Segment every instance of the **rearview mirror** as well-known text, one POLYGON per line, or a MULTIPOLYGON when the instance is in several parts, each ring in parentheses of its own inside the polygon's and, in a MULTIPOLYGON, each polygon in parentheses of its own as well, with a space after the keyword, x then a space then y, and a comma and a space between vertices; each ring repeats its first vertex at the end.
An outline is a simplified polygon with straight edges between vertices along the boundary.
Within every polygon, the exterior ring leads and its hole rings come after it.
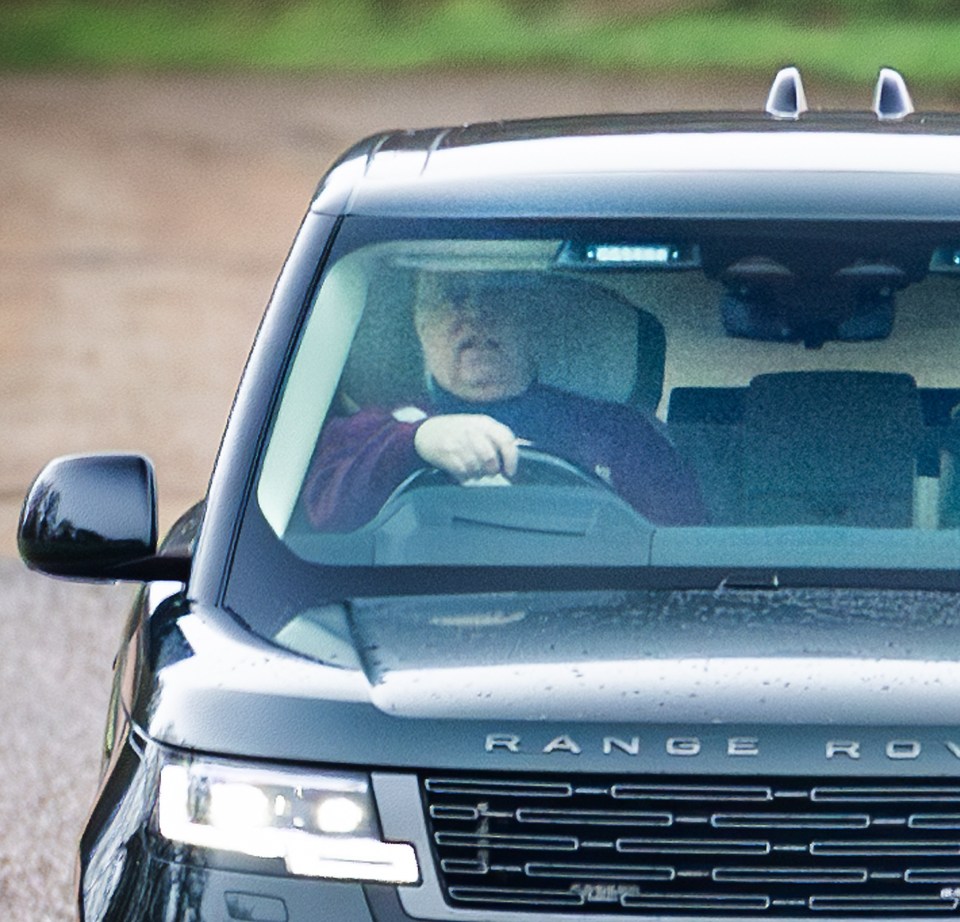
POLYGON ((20 555, 29 567, 51 575, 95 579, 138 578, 131 565, 154 558, 157 545, 157 508, 154 468, 148 458, 135 454, 94 454, 63 457, 50 462, 36 478, 25 499, 18 530, 18 544, 20 555))

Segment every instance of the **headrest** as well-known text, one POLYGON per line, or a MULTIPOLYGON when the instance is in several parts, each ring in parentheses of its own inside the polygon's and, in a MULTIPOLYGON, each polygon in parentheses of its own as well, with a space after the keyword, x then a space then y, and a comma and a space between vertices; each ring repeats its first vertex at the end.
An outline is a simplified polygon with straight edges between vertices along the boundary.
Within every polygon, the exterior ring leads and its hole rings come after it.
POLYGON ((418 396, 424 389, 422 355, 413 325, 413 306, 421 299, 439 299, 450 286, 468 286, 485 297, 502 297, 504 308, 528 316, 540 382, 591 397, 628 404, 653 412, 660 400, 663 383, 666 341, 662 324, 649 312, 639 309, 611 289, 577 278, 528 272, 491 272, 487 273, 436 273, 416 278, 412 273, 402 280, 395 274, 371 287, 366 307, 341 383, 342 390, 355 404, 391 406, 418 396))
MULTIPOLYGON (((860 371, 810 371, 761 374, 751 380, 746 399, 746 422, 749 429, 789 432, 795 440, 798 433, 813 427, 819 432, 875 432, 875 439, 884 438, 898 442, 915 440, 921 423, 919 397, 913 376, 903 373, 860 371)), ((883 454, 879 442, 874 442, 876 454, 883 454)))

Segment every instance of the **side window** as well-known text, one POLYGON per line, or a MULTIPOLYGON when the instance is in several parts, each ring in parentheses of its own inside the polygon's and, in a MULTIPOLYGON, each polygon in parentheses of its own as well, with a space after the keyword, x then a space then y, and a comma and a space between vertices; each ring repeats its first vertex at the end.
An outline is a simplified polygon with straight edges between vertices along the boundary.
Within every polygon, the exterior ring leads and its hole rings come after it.
POLYGON ((317 296, 303 334, 286 384, 259 480, 257 498, 265 518, 279 537, 287 530, 324 420, 335 398, 342 368, 352 342, 364 305, 370 272, 369 259, 361 251, 343 258, 329 272, 317 296))

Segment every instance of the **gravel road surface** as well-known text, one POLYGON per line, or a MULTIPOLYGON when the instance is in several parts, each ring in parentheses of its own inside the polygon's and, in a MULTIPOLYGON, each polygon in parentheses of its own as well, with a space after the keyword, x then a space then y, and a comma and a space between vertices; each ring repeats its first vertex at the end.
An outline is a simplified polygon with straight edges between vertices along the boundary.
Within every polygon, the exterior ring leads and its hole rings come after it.
MULTIPOLYGON (((74 846, 96 786, 100 735, 108 694, 110 665, 132 589, 52 581, 26 572, 14 559, 16 513, 27 485, 44 462, 57 454, 94 449, 138 449, 153 457, 158 467, 163 524, 202 495, 236 383, 257 323, 297 225, 324 166, 354 139, 383 128, 578 112, 762 106, 766 87, 721 81, 652 83, 626 75, 581 79, 561 74, 429 74, 408 77, 295 79, 0 76, 0 583, 0 689, 6 732, 0 755, 0 905, 11 922, 65 922, 73 917, 71 888, 74 846)), ((870 92, 847 93, 807 86, 813 103, 868 105, 870 92)))
POLYGON ((80 585, 28 574, 17 561, 3 558, 0 562, 0 689, 5 728, 3 744, 0 748, 0 906, 9 922, 58 922, 72 918, 72 882, 75 845, 97 783, 101 734, 109 695, 110 667, 131 595, 130 587, 80 585))

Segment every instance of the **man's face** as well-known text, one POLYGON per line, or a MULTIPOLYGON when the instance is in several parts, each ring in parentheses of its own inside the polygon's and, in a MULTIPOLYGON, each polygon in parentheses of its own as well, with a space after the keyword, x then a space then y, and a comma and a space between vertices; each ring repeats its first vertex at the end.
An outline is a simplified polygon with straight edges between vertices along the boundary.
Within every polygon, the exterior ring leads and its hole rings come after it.
POLYGON ((464 303, 444 303, 420 309, 416 318, 416 328, 422 344, 427 370, 441 387, 465 400, 481 402, 502 399, 522 393, 533 380, 534 370, 525 329, 509 306, 464 303))

